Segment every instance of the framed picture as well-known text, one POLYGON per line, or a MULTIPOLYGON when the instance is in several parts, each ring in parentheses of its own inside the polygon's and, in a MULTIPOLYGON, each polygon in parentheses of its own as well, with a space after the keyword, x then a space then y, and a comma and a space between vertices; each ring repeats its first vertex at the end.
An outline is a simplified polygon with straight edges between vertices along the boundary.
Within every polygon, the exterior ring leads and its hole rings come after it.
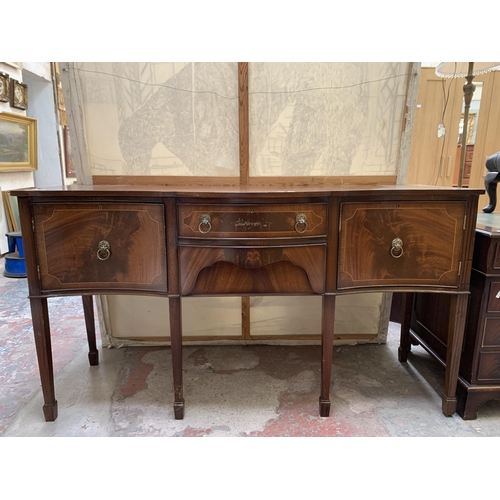
POLYGON ((10 102, 11 106, 16 108, 26 110, 28 106, 28 88, 27 84, 23 83, 11 78, 10 92, 11 92, 10 98, 10 102))
POLYGON ((33 118, 11 113, 2 112, 0 115, 0 171, 8 172, 21 171, 32 171, 37 170, 37 121, 33 118))
POLYGON ((2 191, 2 198, 4 207, 4 211, 6 216, 7 227, 9 232, 14 232, 19 231, 19 211, 16 198, 11 196, 9 191, 2 191))
POLYGON ((10 87, 9 83, 10 79, 8 74, 3 72, 0 72, 0 102, 9 102, 10 100, 10 87))

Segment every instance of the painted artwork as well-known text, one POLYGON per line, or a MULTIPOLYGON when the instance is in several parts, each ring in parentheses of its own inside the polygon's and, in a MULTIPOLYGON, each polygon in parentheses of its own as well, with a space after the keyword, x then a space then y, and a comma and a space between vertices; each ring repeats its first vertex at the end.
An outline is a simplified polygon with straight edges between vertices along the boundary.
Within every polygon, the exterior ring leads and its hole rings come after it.
POLYGON ((79 78, 83 96, 89 153, 92 175, 164 175, 187 176, 239 176, 238 95, 237 63, 75 63, 75 70, 79 78))
POLYGON ((0 163, 13 163, 28 162, 29 156, 28 126, 23 124, 15 123, 4 121, 0 121, 0 163))
MULTIPOLYGON (((239 176, 238 63, 153 62, 125 63, 74 63, 82 91, 91 173, 97 175, 239 176)), ((374 62, 262 63, 249 63, 249 92, 250 176, 269 176, 396 175, 408 75, 408 62, 374 62)))
POLYGON ((250 176, 321 176, 344 175, 395 175, 407 81, 407 63, 329 62, 307 63, 255 63, 249 63, 250 159, 250 176))
POLYGON ((12 113, 2 112, 0 115, 0 172, 28 171, 33 171, 37 169, 37 120, 28 116, 12 113))

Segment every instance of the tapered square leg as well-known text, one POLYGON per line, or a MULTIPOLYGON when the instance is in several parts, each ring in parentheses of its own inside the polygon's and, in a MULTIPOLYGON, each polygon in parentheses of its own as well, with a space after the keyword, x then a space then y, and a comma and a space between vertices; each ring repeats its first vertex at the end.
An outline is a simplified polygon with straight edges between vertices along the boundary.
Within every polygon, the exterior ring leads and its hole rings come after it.
POLYGON ((32 315, 32 321, 38 362, 44 402, 43 411, 46 421, 52 421, 56 420, 58 414, 57 407, 57 402, 55 398, 55 393, 52 356, 49 320, 47 302, 47 298, 31 298, 30 303, 32 315))
POLYGON ((329 417, 331 404, 330 400, 325 400, 320 397, 319 400, 319 412, 321 417, 329 417))
POLYGON ((453 295, 451 299, 448 326, 447 348, 444 392, 442 398, 442 410, 444 415, 451 416, 455 413, 457 404, 456 392, 464 333, 468 299, 468 295, 453 295))
POLYGON ((44 404, 43 407, 43 411, 46 423, 47 422, 51 422, 56 420, 58 416, 58 404, 56 400, 53 404, 44 404))
POLYGON ((411 316, 413 307, 414 295, 413 293, 404 293, 402 302, 403 306, 402 315, 401 329, 400 340, 400 345, 398 349, 398 360, 401 362, 407 362, 408 356, 411 350, 410 332, 411 316))
POLYGON ((444 394, 442 397, 442 411, 445 416, 451 417, 455 413, 457 404, 457 399, 455 398, 447 398, 444 394))
POLYGON ((86 326, 88 343, 89 347, 89 354, 88 352, 89 364, 92 366, 98 365, 99 361, 99 353, 97 349, 96 341, 95 324, 93 304, 93 299, 92 295, 83 295, 82 298, 85 322, 86 326))
POLYGON ((182 369, 182 335, 181 312, 181 301, 180 297, 169 298, 170 327, 172 363, 173 369, 174 395, 174 413, 175 419, 181 420, 184 416, 184 403, 183 392, 182 369))
POLYGON ((333 349, 334 326, 335 310, 335 295, 323 295, 322 320, 322 343, 321 348, 322 352, 321 373, 321 392, 319 400, 319 412, 321 417, 328 417, 330 413, 330 384, 332 367, 333 349))

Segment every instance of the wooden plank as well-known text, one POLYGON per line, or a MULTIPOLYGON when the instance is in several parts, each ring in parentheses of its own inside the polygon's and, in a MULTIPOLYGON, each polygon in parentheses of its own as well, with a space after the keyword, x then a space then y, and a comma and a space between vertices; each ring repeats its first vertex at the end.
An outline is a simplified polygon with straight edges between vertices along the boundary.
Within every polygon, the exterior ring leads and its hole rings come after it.
POLYGON ((238 62, 238 90, 239 112, 239 141, 240 163, 240 186, 247 186, 249 182, 249 114, 248 91, 248 62, 238 62))
POLYGON ((464 82, 460 79, 445 80, 436 76, 434 68, 422 68, 421 73, 417 99, 418 105, 414 116, 411 148, 407 180, 408 184, 416 184, 449 186, 453 185, 453 167, 457 149, 458 130, 463 99, 462 87, 464 82), (446 134, 439 138, 437 134, 439 124, 443 124, 446 129, 446 134))
POLYGON ((229 187, 234 187, 239 185, 239 177, 210 177, 188 176, 139 176, 129 175, 125 176, 119 175, 98 175, 92 177, 93 185, 137 185, 174 186, 208 187, 206 186, 229 187))
POLYGON ((377 176, 366 176, 286 176, 264 177, 250 177, 250 186, 255 186, 272 187, 279 186, 283 187, 308 186, 349 185, 357 184, 368 185, 391 185, 396 184, 397 175, 377 176))
MULTIPOLYGON (((239 177, 223 177, 175 176, 138 176, 105 175, 101 176, 93 176, 93 185, 147 185, 181 187, 234 187, 239 185, 240 181, 239 177)), ((395 185, 397 177, 393 175, 382 176, 296 176, 250 177, 248 186, 276 187, 296 187, 340 185, 395 185)))
POLYGON ((19 229, 12 204, 12 201, 10 195, 10 191, 2 191, 2 195, 4 207, 4 211, 6 216, 7 227, 9 232, 15 232, 19 231, 19 229))
POLYGON ((247 340, 251 338, 250 327, 250 296, 242 296, 241 299, 241 306, 242 328, 242 339, 247 340))
MULTIPOLYGON (((280 341, 284 340, 291 341, 317 341, 321 340, 321 335, 315 334, 309 335, 275 335, 277 336, 267 335, 252 336, 246 340, 254 341, 280 341)), ((186 345, 190 342, 201 342, 224 341, 235 340, 240 344, 242 337, 238 336, 223 335, 219 336, 188 336, 184 335, 182 344, 186 345)), ((369 341, 375 340, 379 334, 361 334, 357 335, 349 334, 334 334, 334 340, 369 341)), ((163 336, 151 336, 149 337, 113 337, 114 339, 132 342, 169 342, 171 337, 163 336)))

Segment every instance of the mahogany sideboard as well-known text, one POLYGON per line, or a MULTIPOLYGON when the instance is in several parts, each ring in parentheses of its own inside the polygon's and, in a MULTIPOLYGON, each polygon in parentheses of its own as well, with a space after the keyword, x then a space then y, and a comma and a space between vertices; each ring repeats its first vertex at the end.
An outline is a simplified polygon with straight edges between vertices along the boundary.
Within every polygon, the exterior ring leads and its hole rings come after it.
MULTIPOLYGON (((25 254, 34 334, 44 400, 43 410, 47 422, 57 418, 47 298, 55 296, 82 295, 91 365, 98 364, 92 301, 92 294, 131 294, 164 296, 169 302, 174 391, 174 414, 176 419, 183 419, 181 298, 202 295, 322 295, 321 384, 319 402, 320 416, 327 417, 330 412, 330 384, 333 349, 335 302, 337 295, 381 291, 428 292, 450 294, 451 310, 448 318, 446 371, 442 403, 442 412, 449 417, 456 411, 456 390, 467 302, 478 198, 483 190, 413 186, 334 185, 290 188, 237 187, 93 186, 72 186, 52 189, 24 189, 11 193, 18 197, 25 254)), ((409 347, 402 335, 401 353, 407 353, 409 347)))
MULTIPOLYGON (((457 412, 465 420, 476 420, 479 407, 488 400, 500 398, 500 214, 478 214, 477 219, 470 288, 471 293, 468 305, 463 347, 460 363, 457 393, 458 401, 457 412)), ((441 363, 445 365, 447 342, 442 313, 450 310, 450 298, 444 295, 434 298, 424 294, 415 296, 411 305, 412 311, 409 323, 406 327, 412 343, 419 344, 441 363)))

